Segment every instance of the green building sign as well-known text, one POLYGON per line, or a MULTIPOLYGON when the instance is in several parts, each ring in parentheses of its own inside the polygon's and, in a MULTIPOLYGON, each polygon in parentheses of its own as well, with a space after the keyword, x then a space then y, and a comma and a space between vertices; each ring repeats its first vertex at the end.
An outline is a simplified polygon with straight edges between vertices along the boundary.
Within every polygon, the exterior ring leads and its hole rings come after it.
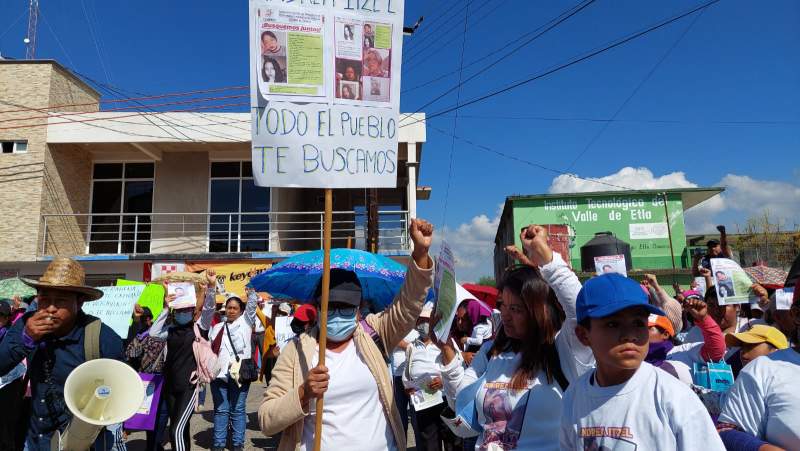
POLYGON ((686 235, 683 211, 721 192, 718 188, 704 189, 636 191, 631 193, 625 191, 509 197, 506 202, 496 241, 498 251, 506 244, 514 243, 520 247, 518 235, 521 228, 529 224, 569 225, 570 231, 570 255, 573 268, 581 270, 580 248, 600 232, 611 232, 614 236, 630 245, 633 269, 671 269, 673 253, 677 268, 686 268, 689 263, 686 254, 686 235), (670 250, 670 235, 672 240, 672 254, 670 250))

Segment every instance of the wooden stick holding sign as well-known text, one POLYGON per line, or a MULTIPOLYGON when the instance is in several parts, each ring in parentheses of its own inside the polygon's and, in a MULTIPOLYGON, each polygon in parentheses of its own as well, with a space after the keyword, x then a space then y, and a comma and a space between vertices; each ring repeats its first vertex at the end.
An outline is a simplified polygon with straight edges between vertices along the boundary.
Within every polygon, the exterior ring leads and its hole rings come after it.
MULTIPOLYGON (((319 323, 319 336, 318 341, 319 351, 318 366, 324 366, 327 342, 327 319, 330 285, 330 260, 332 228, 332 189, 327 188, 324 195, 325 205, 323 231, 323 271, 321 283, 321 293, 319 323)), ((323 403, 324 399, 321 396, 316 399, 316 417, 314 441, 314 451, 320 451, 321 447, 323 403)))

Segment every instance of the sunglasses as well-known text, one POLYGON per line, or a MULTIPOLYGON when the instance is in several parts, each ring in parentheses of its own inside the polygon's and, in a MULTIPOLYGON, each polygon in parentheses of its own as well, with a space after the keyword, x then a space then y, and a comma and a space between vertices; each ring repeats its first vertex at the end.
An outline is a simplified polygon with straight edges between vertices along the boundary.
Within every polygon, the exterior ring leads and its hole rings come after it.
POLYGON ((328 308, 328 317, 337 316, 335 315, 346 317, 355 316, 357 311, 357 307, 340 307, 336 308, 328 308))

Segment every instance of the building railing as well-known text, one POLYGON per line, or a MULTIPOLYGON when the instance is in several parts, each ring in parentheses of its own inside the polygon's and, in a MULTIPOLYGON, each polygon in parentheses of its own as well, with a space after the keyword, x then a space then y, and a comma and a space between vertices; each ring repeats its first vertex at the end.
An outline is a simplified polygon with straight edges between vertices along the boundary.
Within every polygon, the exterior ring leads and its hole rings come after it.
MULTIPOLYGON (((40 255, 142 254, 178 254, 309 251, 322 248, 324 212, 271 212, 146 213, 88 214, 45 214, 41 215, 40 255)), ((333 246, 367 249, 367 218, 365 212, 349 211, 334 211, 332 229, 333 246)), ((407 211, 378 211, 378 248, 383 251, 404 251, 410 249, 407 211)))

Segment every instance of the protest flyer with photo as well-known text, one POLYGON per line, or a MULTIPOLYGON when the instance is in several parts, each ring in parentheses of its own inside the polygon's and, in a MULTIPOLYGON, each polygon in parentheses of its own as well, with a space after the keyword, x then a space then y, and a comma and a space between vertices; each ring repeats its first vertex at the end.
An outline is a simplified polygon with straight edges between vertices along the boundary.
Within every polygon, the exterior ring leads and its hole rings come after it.
POLYGON ((439 340, 444 341, 449 336, 451 325, 454 319, 458 305, 456 293, 455 263, 453 254, 446 242, 442 242, 441 249, 436 261, 436 265, 434 279, 435 301, 435 313, 440 319, 434 328, 434 331, 439 340))
POLYGON ((196 293, 194 284, 191 282, 172 282, 167 285, 168 295, 174 295, 176 298, 169 303, 169 307, 173 309, 180 309, 184 308, 195 307, 197 303, 196 293))
POLYGON ((257 186, 305 188, 367 188, 396 187, 400 166, 398 157, 399 107, 402 60, 404 0, 371 0, 367 2, 281 2, 267 0, 250 0, 249 20, 252 157, 253 175, 257 186))
POLYGON ((719 305, 723 305, 749 303, 751 292, 752 281, 744 270, 733 260, 722 258, 711 258, 711 264, 712 280, 713 280, 717 294, 719 305))
POLYGON ((284 97, 325 97, 324 58, 323 43, 324 19, 322 14, 315 14, 294 8, 273 6, 259 9, 256 16, 256 49, 253 67, 256 71, 256 76, 260 103, 265 104, 271 96, 284 97))
POLYGON ((612 255, 610 256, 602 256, 594 257, 594 261, 596 270, 596 275, 599 275, 611 273, 617 273, 627 277, 627 272, 625 259, 625 255, 612 255))

